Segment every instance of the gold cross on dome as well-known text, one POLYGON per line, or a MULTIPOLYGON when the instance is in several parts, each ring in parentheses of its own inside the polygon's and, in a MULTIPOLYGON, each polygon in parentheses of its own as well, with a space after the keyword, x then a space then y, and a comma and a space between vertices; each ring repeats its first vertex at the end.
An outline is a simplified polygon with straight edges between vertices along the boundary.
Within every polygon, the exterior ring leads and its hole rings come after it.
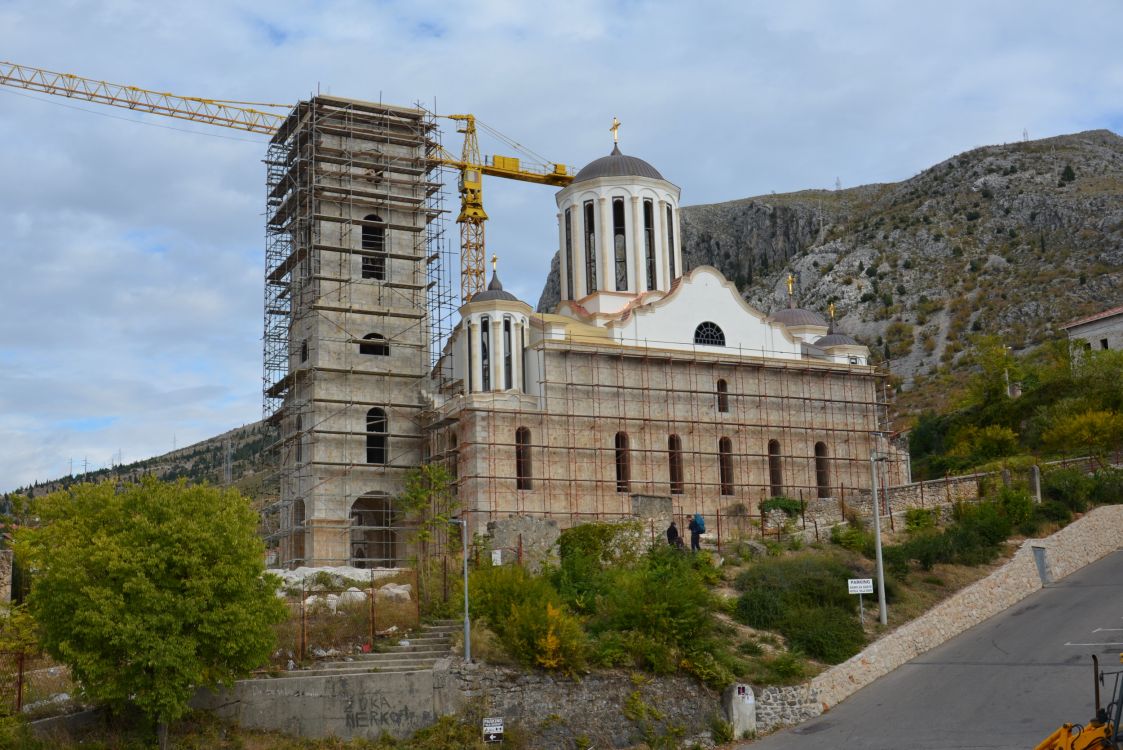
POLYGON ((614 115, 612 125, 609 130, 613 133, 614 143, 618 143, 618 132, 621 124, 619 120, 614 115))
POLYGON ((833 302, 831 302, 828 307, 829 311, 829 315, 832 321, 835 319, 835 306, 833 302))
POLYGON ((496 272, 497 268, 497 255, 493 254, 491 261, 492 262, 493 270, 493 274, 496 272))
POLYGON ((795 282, 794 275, 789 273, 787 280, 788 293, 790 297, 794 290, 794 280, 795 282))

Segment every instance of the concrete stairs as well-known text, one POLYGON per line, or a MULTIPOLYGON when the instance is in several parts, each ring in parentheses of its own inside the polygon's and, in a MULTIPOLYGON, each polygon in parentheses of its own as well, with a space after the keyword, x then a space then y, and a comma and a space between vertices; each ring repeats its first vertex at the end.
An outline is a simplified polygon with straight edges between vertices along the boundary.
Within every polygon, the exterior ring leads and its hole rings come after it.
POLYGON ((317 662, 311 668, 290 673, 284 676, 328 676, 377 672, 403 672, 422 671, 431 669, 437 661, 451 656, 452 635, 462 631, 463 623, 457 620, 439 620, 432 624, 426 624, 409 636, 400 638, 392 645, 368 654, 353 654, 345 657, 317 662))

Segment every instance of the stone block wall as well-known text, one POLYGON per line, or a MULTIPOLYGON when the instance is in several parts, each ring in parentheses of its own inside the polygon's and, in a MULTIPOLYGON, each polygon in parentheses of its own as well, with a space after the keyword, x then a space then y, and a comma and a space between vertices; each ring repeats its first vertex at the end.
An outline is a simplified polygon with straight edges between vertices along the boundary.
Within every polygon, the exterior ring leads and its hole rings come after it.
POLYGON ((568 750, 576 746, 578 737, 585 737, 596 748, 632 748, 644 741, 646 732, 655 738, 678 732, 684 740, 708 736, 712 719, 721 716, 720 697, 686 675, 654 679, 638 677, 623 671, 596 672, 577 680, 486 665, 455 663, 450 670, 450 681, 467 701, 484 700, 486 716, 504 716, 506 728, 516 727, 536 750, 568 750), (648 718, 637 718, 636 714, 645 712, 648 718))

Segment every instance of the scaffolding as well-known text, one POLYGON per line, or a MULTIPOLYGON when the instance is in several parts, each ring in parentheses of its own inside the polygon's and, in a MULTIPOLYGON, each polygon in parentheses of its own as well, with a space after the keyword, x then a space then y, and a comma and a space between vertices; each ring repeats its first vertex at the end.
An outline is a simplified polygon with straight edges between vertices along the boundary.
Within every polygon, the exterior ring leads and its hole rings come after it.
MULTIPOLYGON (((806 502, 836 501, 842 506, 869 488, 871 453, 888 451, 889 408, 886 372, 875 367, 806 359, 783 359, 765 352, 731 349, 725 354, 686 346, 681 342, 612 342, 569 337, 539 341, 526 355, 538 359, 538 378, 531 398, 495 392, 459 397, 464 384, 448 379, 443 386, 449 408, 429 416, 431 451, 454 471, 459 495, 472 513, 475 529, 512 514, 554 518, 564 526, 583 522, 634 518, 633 496, 669 497, 675 518, 694 514, 752 516, 766 498, 781 494, 806 502), (521 426, 531 430, 529 490, 519 489, 515 433, 521 426), (681 476, 672 476, 671 436, 677 439, 681 476), (615 435, 625 435, 624 472, 616 469, 622 459, 615 435), (769 455, 772 440, 781 448, 776 455, 769 455)), ((882 481, 899 478, 904 466, 893 464, 882 481)))
POLYGON ((443 189, 434 159, 441 146, 434 116, 420 105, 411 108, 318 95, 295 106, 272 139, 266 158, 266 252, 263 354, 263 415, 279 432, 274 448, 279 492, 263 513, 263 531, 278 564, 397 566, 404 557, 404 541, 394 504, 405 472, 421 463, 420 386, 432 366, 432 353, 447 335, 454 299, 446 268, 453 267, 443 229, 443 189))

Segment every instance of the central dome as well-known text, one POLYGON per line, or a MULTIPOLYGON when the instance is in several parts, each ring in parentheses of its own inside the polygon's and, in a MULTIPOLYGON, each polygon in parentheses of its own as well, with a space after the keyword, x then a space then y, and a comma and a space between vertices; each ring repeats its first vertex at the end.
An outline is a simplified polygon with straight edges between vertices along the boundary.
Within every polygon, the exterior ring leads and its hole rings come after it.
POLYGON ((649 163, 639 158, 623 154, 616 145, 610 155, 596 159, 581 169, 574 178, 573 183, 605 177, 642 177, 660 180, 664 180, 661 174, 649 163))

